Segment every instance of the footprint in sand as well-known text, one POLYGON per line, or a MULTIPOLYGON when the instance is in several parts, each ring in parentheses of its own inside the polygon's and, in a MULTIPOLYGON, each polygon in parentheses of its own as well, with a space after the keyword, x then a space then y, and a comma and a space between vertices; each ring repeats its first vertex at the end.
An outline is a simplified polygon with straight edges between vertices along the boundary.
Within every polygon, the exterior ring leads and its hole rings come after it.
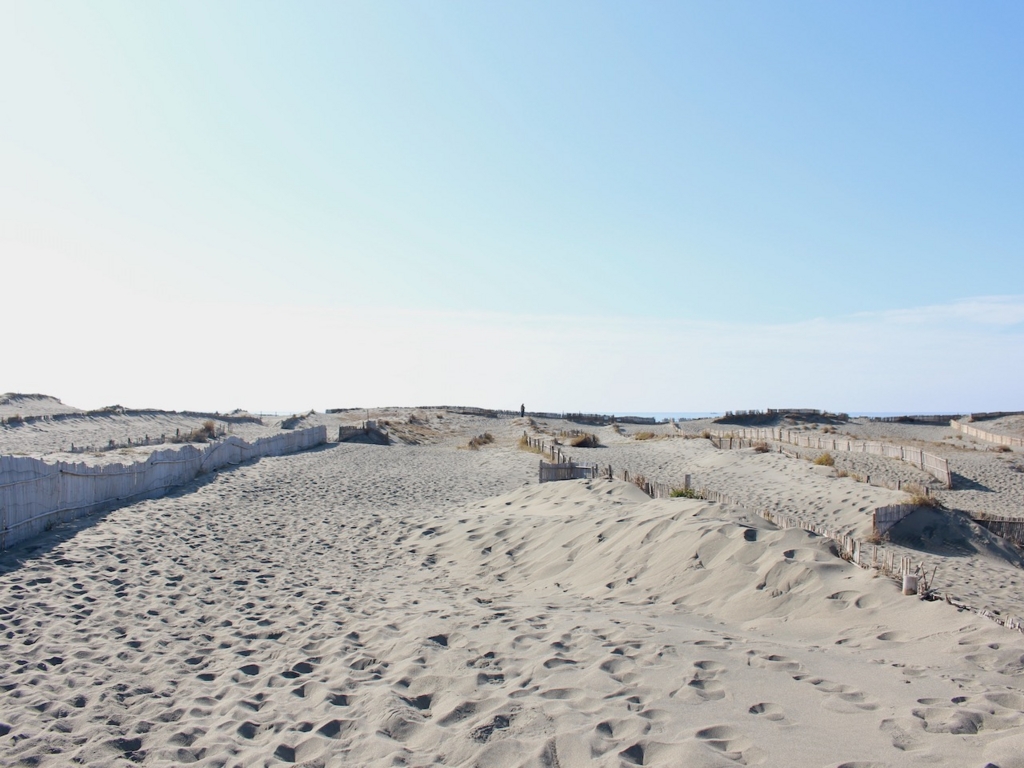
POLYGON ((801 676, 794 676, 795 680, 806 682, 826 695, 822 703, 823 708, 842 714, 854 714, 867 711, 877 710, 879 705, 862 692, 850 686, 821 678, 801 676))
POLYGON ((685 686, 669 693, 669 698, 678 698, 696 703, 720 700, 726 696, 725 686, 717 678, 727 670, 723 664, 709 660, 702 660, 694 663, 694 672, 685 686))
POLYGON ((723 757, 744 765, 752 765, 757 764, 763 760, 764 756, 763 752, 737 728, 727 725, 716 725, 699 729, 694 736, 702 743, 720 753, 723 757))
POLYGON ((786 719, 782 708, 777 704, 769 702, 760 702, 749 707, 748 712, 763 719, 771 721, 782 721, 786 719))

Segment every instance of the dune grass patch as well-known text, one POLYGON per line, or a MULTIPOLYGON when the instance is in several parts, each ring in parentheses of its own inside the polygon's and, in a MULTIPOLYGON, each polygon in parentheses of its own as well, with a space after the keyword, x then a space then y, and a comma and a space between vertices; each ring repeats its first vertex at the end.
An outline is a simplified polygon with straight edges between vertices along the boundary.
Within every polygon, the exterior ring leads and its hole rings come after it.
POLYGON ((473 437, 469 442, 467 447, 471 450, 478 450, 483 446, 494 442, 494 438, 492 434, 488 432, 483 433, 483 434, 473 437))

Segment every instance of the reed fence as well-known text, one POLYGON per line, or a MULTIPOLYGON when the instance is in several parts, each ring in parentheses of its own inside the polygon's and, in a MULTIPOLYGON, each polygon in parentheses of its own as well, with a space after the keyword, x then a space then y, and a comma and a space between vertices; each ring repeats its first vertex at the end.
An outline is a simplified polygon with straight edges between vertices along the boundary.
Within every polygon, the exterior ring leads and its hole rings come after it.
POLYGON ((66 462, 51 463, 28 457, 0 456, 0 550, 10 547, 60 523, 129 501, 160 496, 169 489, 187 483, 200 474, 265 456, 281 455, 307 449, 326 442, 326 427, 319 426, 261 438, 251 443, 232 436, 199 447, 191 445, 155 451, 144 461, 127 464, 116 463, 97 466, 66 462))
POLYGON ((1012 447, 1024 447, 1024 438, 988 432, 958 421, 954 419, 950 421, 951 428, 968 436, 992 443, 1012 447))
POLYGON ((734 440, 745 441, 749 444, 756 441, 784 443, 800 447, 876 455, 897 459, 913 465, 937 478, 948 488, 952 488, 952 476, 946 459, 926 452, 915 447, 871 441, 863 441, 806 434, 792 430, 773 427, 769 428, 738 428, 730 430, 715 430, 710 433, 718 439, 717 446, 726 447, 724 441, 728 440, 728 447, 741 447, 741 444, 733 444, 734 440))

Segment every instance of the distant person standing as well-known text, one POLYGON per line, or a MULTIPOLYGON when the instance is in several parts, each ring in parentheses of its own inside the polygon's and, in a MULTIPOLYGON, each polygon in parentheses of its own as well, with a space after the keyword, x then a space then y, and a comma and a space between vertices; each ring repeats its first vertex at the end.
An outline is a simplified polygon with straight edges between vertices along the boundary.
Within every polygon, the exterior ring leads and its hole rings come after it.
POLYGON ((521 417, 522 419, 525 415, 525 405, 523 404, 522 403, 520 409, 521 413, 521 417))

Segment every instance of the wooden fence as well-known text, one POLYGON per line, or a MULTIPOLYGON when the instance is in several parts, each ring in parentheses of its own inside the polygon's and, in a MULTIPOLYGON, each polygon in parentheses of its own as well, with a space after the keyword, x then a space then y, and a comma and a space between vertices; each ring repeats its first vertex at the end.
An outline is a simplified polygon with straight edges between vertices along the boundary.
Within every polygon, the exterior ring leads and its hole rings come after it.
POLYGON ((879 455, 900 460, 914 465, 938 479, 948 488, 952 488, 952 477, 947 460, 914 447, 871 441, 860 441, 848 439, 807 434, 792 430, 774 427, 770 428, 738 428, 726 431, 717 429, 711 434, 719 439, 718 446, 723 448, 722 439, 730 439, 729 446, 733 445, 732 440, 749 441, 780 442, 802 447, 833 451, 841 451, 879 455))
MULTIPOLYGON (((772 510, 748 506, 736 498, 706 487, 696 489, 696 495, 703 499, 729 505, 758 516, 781 528, 799 528, 829 539, 836 544, 838 555, 862 568, 877 570, 884 575, 901 583, 905 574, 918 575, 918 593, 922 598, 938 599, 933 590, 936 568, 929 577, 924 563, 915 563, 912 558, 879 545, 859 541, 848 533, 823 526, 772 510)), ((658 482, 637 473, 630 473, 628 469, 616 474, 610 464, 604 472, 598 471, 598 476, 614 477, 636 485, 654 499, 667 498, 680 489, 691 490, 691 476, 686 474, 682 486, 658 482)), ((876 509, 873 514, 874 535, 880 536, 919 507, 912 505, 891 505, 876 509)), ((945 594, 945 601, 961 610, 967 610, 1010 629, 1024 633, 1024 618, 997 614, 985 609, 976 609, 945 594)), ((1024 540, 1024 519, 989 517, 975 520, 999 535, 1019 536, 1018 542, 1024 540)))
POLYGON ((951 420, 950 425, 954 430, 975 438, 991 443, 1013 447, 1024 447, 1024 438, 994 433, 979 429, 960 422, 956 420, 951 420))
POLYGON ((1024 415, 1024 411, 1011 411, 1009 412, 979 412, 970 414, 970 419, 976 421, 999 418, 1007 416, 1024 415))
POLYGON ((912 504, 898 504, 876 508, 873 513, 873 531, 876 536, 884 536, 889 530, 906 517, 913 512, 923 507, 912 504))
POLYGON ((869 422, 887 423, 922 424, 943 425, 948 424, 951 420, 959 418, 960 414, 937 415, 907 415, 883 417, 868 417, 869 422))
POLYGON ((681 489, 690 489, 690 474, 685 475, 683 484, 679 486, 655 481, 639 473, 632 473, 628 470, 624 470, 618 473, 614 472, 613 468, 609 465, 607 469, 607 477, 619 479, 636 485, 649 496, 656 499, 670 498, 674 491, 681 489))
POLYGON ((528 448, 537 452, 548 458, 552 464, 566 464, 570 461, 562 450, 560 446, 553 444, 549 445, 543 439, 531 436, 524 431, 522 440, 528 448))
POLYGON ((374 442, 385 445, 389 445, 391 441, 389 432, 385 429, 375 420, 367 420, 360 426, 339 426, 338 437, 338 442, 348 442, 360 437, 364 437, 368 438, 374 442))
POLYGON ((587 463, 576 463, 572 461, 565 463, 548 463, 541 459, 539 470, 539 483, 578 479, 590 479, 598 477, 601 470, 597 464, 587 463))
POLYGON ((233 436, 198 447, 189 445, 152 452, 145 461, 125 465, 119 463, 93 466, 82 463, 58 462, 54 464, 28 457, 0 456, 0 549, 4 549, 52 527, 56 524, 131 500, 161 496, 169 489, 187 483, 200 474, 260 457, 286 454, 310 448, 326 442, 326 426, 319 426, 260 438, 251 444, 233 436))
MULTIPOLYGON (((846 532, 820 525, 772 510, 748 506, 736 498, 706 487, 696 489, 696 495, 703 499, 731 506, 760 517, 783 529, 798 528, 829 539, 836 544, 838 555, 862 568, 877 570, 884 575, 901 583, 905 574, 918 575, 918 596, 929 599, 938 599, 933 590, 933 584, 937 568, 929 576, 924 563, 915 563, 911 557, 876 544, 861 542, 846 532)), ((636 485, 653 498, 667 498, 680 489, 691 490, 691 476, 686 473, 682 486, 658 482, 637 473, 630 473, 628 469, 616 474, 610 464, 601 475, 617 478, 636 485)), ((891 505, 876 509, 873 514, 874 535, 878 536, 892 528, 895 524, 920 507, 913 505, 891 505)), ((967 610, 1010 629, 1024 633, 1024 618, 997 614, 985 609, 976 609, 945 594, 944 601, 962 610, 967 610)), ((989 518, 990 530, 997 533, 1000 528, 1012 534, 1024 537, 1024 519, 1002 518, 989 518)))
MULTIPOLYGON (((923 573, 923 565, 919 564, 915 565, 910 557, 896 554, 877 545, 863 543, 845 532, 770 510, 747 506, 737 499, 720 492, 707 488, 701 488, 699 492, 703 498, 738 508, 767 520, 782 529, 799 528, 829 539, 836 543, 840 556, 861 567, 876 569, 886 575, 901 581, 904 574, 915 573, 923 573)), ((925 582, 921 582, 919 590, 923 593, 928 587, 925 582)))
POLYGON ((1008 517, 989 515, 982 513, 973 513, 970 519, 997 535, 1010 540, 1019 546, 1024 547, 1024 517, 1008 517))

